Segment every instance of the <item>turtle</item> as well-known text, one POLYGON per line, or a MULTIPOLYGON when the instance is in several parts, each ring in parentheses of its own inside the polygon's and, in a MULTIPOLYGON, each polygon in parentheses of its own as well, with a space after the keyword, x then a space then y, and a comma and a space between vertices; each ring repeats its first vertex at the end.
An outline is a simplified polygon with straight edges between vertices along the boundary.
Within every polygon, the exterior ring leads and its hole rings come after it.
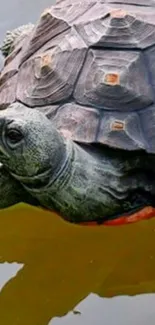
POLYGON ((148 0, 147 6, 143 0, 60 0, 41 14, 36 24, 25 25, 7 33, 1 49, 5 59, 0 78, 0 186, 1 193, 0 209, 22 202, 55 212, 68 222, 86 225, 94 224, 115 225, 129 223, 155 216, 155 63, 155 0, 148 0))

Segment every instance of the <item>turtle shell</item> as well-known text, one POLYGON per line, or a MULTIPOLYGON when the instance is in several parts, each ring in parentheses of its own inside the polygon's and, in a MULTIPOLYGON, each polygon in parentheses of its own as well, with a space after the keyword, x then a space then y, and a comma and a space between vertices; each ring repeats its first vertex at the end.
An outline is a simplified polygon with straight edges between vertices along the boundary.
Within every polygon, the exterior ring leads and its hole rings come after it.
POLYGON ((18 101, 31 108, 36 108, 43 111, 64 136, 81 143, 98 143, 127 150, 139 150, 143 149, 150 153, 155 153, 155 0, 147 0, 147 6, 145 0, 139 0, 138 5, 136 0, 109 0, 105 1, 101 0, 57 0, 56 5, 44 11, 33 29, 23 38, 17 44, 12 52, 6 59, 0 78, 0 108, 5 109, 13 102, 18 101))

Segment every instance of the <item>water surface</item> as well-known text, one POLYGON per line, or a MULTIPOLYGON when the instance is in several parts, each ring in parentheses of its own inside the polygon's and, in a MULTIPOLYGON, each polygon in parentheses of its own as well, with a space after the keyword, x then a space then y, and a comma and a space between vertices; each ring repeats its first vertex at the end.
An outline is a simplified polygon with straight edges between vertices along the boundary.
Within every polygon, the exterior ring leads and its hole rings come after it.
MULTIPOLYGON (((5 267, 11 268, 12 263, 16 263, 20 270, 15 270, 15 276, 11 273, 0 292, 0 314, 4 325, 15 324, 28 325, 88 325, 93 324, 102 325, 104 319, 104 325, 130 325, 145 324, 154 325, 155 313, 154 307, 155 299, 155 220, 146 221, 133 225, 111 228, 101 226, 96 228, 76 226, 66 223, 54 214, 25 206, 20 205, 0 213, 0 264, 8 262, 5 267)), ((4 276, 0 267, 0 278, 4 276)))
MULTIPOLYGON (((0 212, 0 312, 1 324, 8 325, 95 325, 155 325, 155 319, 155 224, 155 220, 146 221, 133 225, 117 228, 109 228, 105 227, 89 228, 71 225, 63 221, 54 214, 31 208, 25 205, 21 205, 0 212)), ((2 2, 0 14, 0 40, 4 37, 6 30, 16 27, 20 24, 35 21, 45 7, 52 3, 50 0, 43 1, 39 0, 8 0, 2 2)))

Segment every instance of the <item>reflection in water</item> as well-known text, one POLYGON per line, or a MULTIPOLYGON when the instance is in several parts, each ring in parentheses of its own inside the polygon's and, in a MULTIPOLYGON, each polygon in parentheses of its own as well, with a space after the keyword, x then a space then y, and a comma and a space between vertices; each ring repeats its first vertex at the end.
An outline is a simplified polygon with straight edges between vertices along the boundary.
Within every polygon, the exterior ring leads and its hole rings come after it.
POLYGON ((0 290, 2 290, 2 289, 5 285, 11 278, 15 277, 20 269, 22 269, 23 265, 24 264, 14 263, 9 263, 5 262, 5 263, 0 264, 0 290))
MULTIPOLYGON (((0 263, 7 261, 11 263, 14 261, 25 265, 12 280, 7 283, 0 294, 0 314, 3 321, 3 325, 46 325, 52 320, 56 322, 55 317, 60 317, 64 316, 76 308, 81 301, 87 301, 87 308, 91 312, 92 307, 87 297, 92 293, 96 294, 101 297, 110 297, 121 295, 122 311, 124 308, 124 304, 127 298, 123 295, 131 295, 155 292, 155 220, 144 221, 134 225, 130 225, 123 227, 82 227, 69 224, 50 212, 44 212, 38 209, 32 208, 25 205, 19 205, 15 208, 11 208, 0 213, 0 263)), ((150 325, 149 320, 152 314, 150 308, 154 308, 154 296, 150 295, 150 300, 145 300, 145 307, 141 312, 141 304, 137 305, 139 312, 139 318, 142 314, 141 321, 148 318, 148 325, 150 325)), ((94 311, 94 316, 99 325, 103 324, 102 320, 103 316, 101 311, 94 311)), ((116 305, 116 310, 118 299, 108 299, 110 306, 116 305)), ((115 325, 119 324, 119 310, 115 315, 115 325)), ((136 316, 135 310, 132 306, 133 317, 136 316)), ((82 316, 75 313, 78 320, 82 316)), ((140 300, 140 296, 131 301, 140 300)), ((107 325, 111 325, 110 318, 107 325)), ((85 325, 89 324, 86 318, 85 325)), ((111 308, 109 311, 109 317, 111 313, 111 308)), ((101 302, 106 302, 105 298, 101 302)))
POLYGON ((55 318, 50 321, 48 325, 87 325, 85 324, 94 325, 118 325, 155 325, 155 308, 154 310, 155 303, 155 294, 147 294, 130 297, 127 296, 108 299, 102 298, 94 294, 91 294, 74 308, 79 312, 70 312, 63 317, 59 318, 55 318))

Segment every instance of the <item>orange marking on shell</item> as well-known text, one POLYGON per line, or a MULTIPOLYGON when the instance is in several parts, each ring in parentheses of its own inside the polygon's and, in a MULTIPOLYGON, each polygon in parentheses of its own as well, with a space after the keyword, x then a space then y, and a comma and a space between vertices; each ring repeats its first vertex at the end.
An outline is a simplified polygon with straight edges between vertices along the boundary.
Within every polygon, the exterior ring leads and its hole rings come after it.
POLYGON ((108 85, 113 85, 111 86, 119 85, 120 83, 120 81, 119 74, 115 73, 109 73, 105 75, 104 79, 104 83, 106 83, 108 85))
POLYGON ((50 65, 52 60, 51 59, 51 55, 47 54, 41 57, 41 67, 48 66, 50 65))
POLYGON ((127 14, 127 12, 125 10, 121 9, 114 9, 116 10, 112 10, 110 13, 110 16, 113 18, 124 18, 127 14))
POLYGON ((51 55, 47 54, 43 56, 41 56, 41 60, 40 65, 41 73, 45 73, 45 74, 49 72, 51 68, 51 64, 52 60, 51 55))
POLYGON ((113 131, 120 131, 125 130, 125 122, 123 121, 118 121, 116 120, 112 122, 110 126, 110 129, 113 131))

